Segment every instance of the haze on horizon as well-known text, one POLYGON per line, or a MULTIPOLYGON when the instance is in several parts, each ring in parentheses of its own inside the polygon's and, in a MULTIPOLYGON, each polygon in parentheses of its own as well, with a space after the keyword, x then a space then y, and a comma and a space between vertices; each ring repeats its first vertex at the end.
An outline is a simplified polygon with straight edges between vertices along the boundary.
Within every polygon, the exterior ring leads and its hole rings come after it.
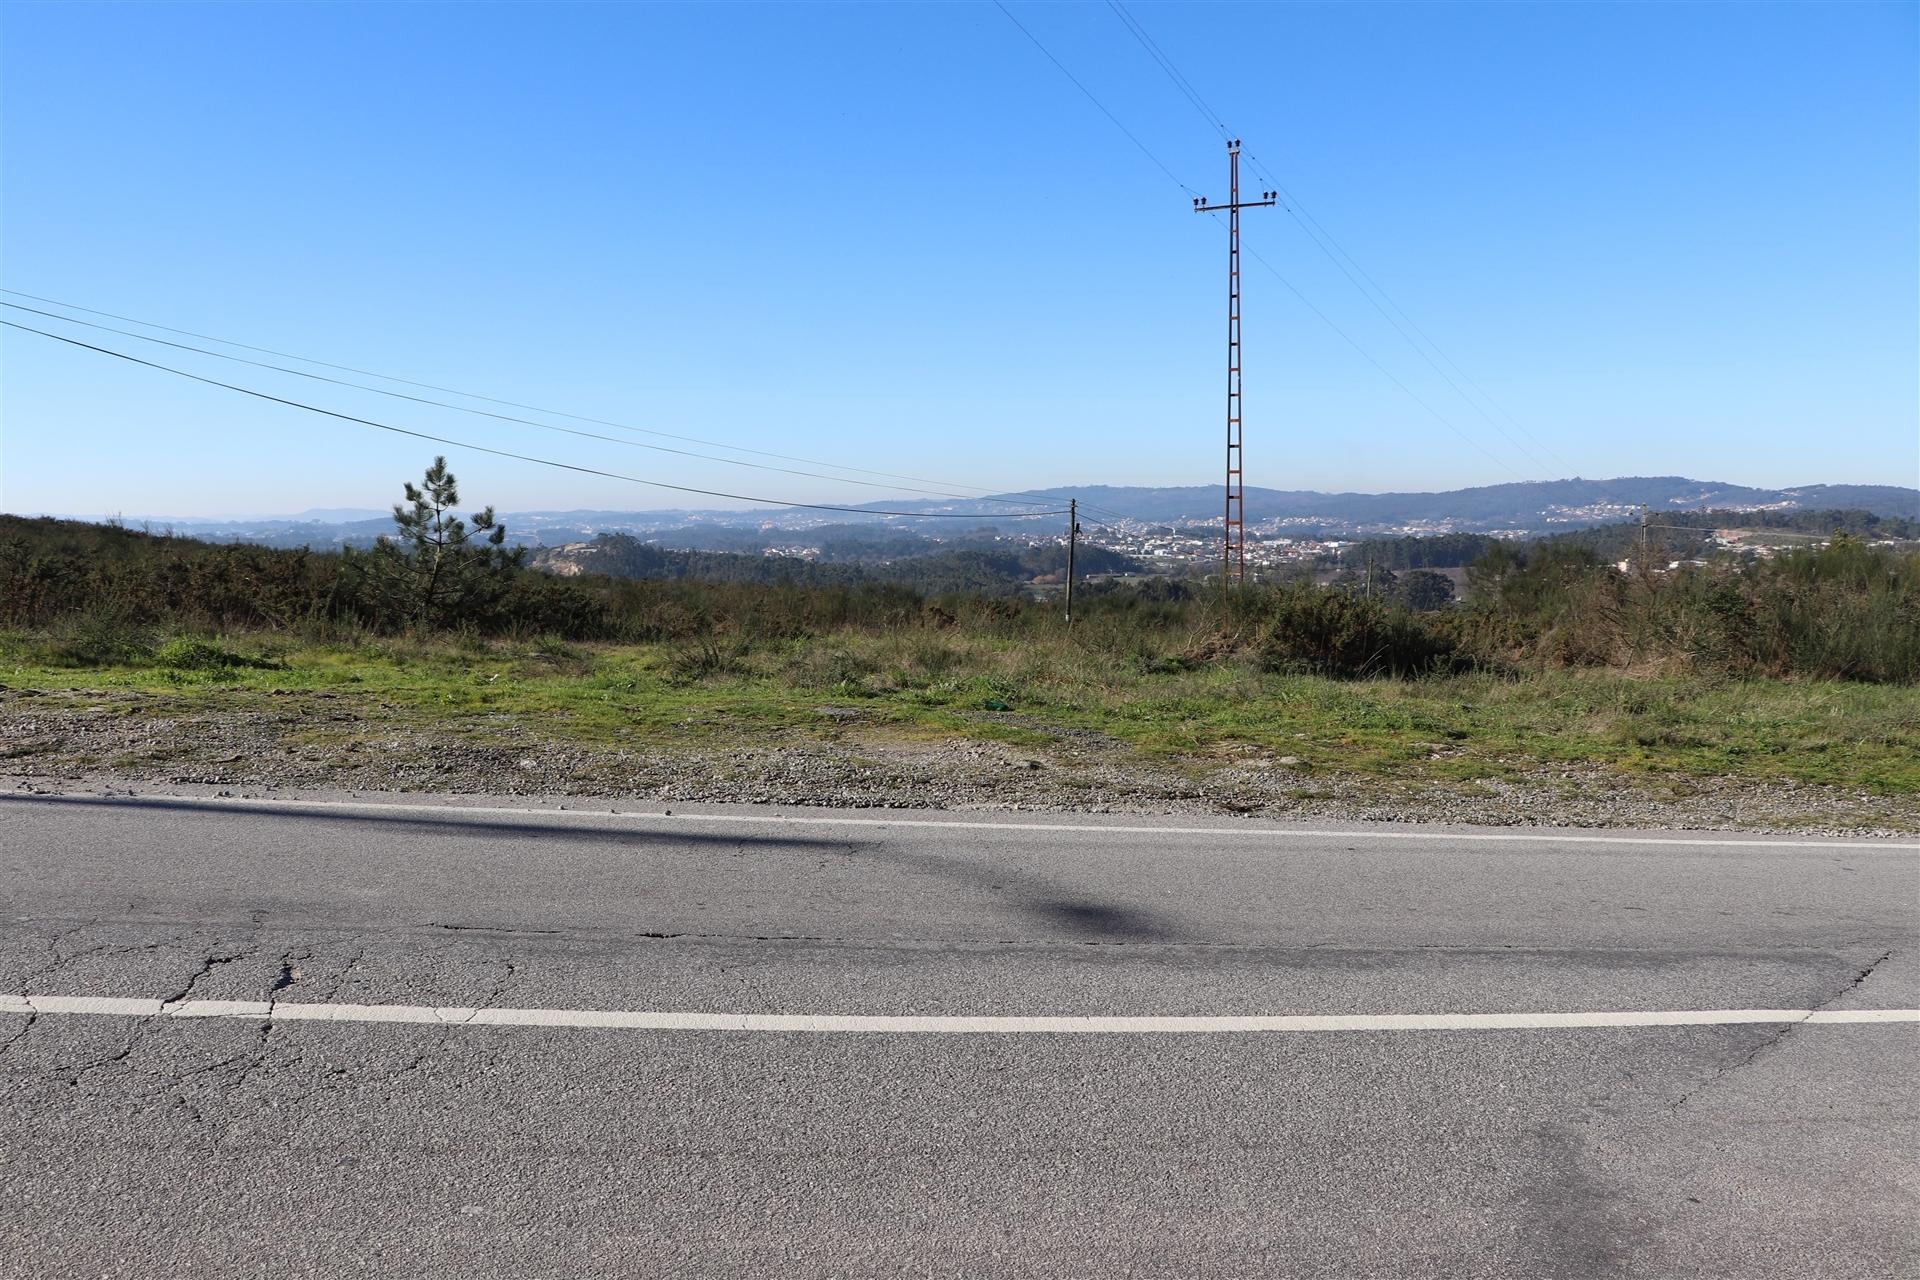
MULTIPOLYGON (((6 288, 409 379, 777 454, 990 489, 1218 483, 1224 234, 995 7, 700 7, 157 6, 8 6, 0 99, 6 288)), ((1920 10, 1905 4, 1722 6, 1138 6, 1132 10, 1231 128, 1492 404, 1499 431, 1423 359, 1283 209, 1247 214, 1245 242, 1448 425, 1383 374, 1256 260, 1246 274, 1248 483, 1274 489, 1427 491, 1567 476, 1680 475, 1759 487, 1920 482, 1920 253, 1911 230, 1920 207, 1920 10)), ((447 453, 469 498, 508 510, 716 508, 730 504, 470 452, 309 415, 9 330, 0 339, 0 510, 203 515, 385 506, 435 452, 447 453)), ((6 317, 290 399, 504 450, 724 492, 859 504, 902 491, 739 467, 542 431, 230 363, 7 310, 6 317)), ((1014 15, 1186 185, 1225 197, 1221 142, 1106 7, 1008 3, 1014 15)))

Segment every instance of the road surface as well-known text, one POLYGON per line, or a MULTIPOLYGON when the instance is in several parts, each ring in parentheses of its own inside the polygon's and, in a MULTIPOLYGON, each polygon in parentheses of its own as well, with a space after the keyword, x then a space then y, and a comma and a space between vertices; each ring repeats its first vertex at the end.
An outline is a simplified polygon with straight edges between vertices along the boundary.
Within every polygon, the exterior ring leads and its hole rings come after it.
POLYGON ((15 795, 0 798, 0 1276, 1122 1275, 1343 1277, 1887 1277, 1920 1273, 1918 844, 1673 833, 1292 829, 1245 822, 738 810, 642 814, 449 806, 15 795))

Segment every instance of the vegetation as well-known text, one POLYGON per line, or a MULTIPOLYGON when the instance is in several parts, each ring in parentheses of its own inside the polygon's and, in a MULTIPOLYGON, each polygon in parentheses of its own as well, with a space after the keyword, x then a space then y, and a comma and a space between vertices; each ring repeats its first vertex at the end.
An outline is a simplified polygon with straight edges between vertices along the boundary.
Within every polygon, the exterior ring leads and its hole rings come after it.
MULTIPOLYGON (((1341 592, 1377 598, 1413 612, 1431 612, 1449 607, 1455 602, 1455 588, 1453 580, 1445 574, 1425 569, 1414 569, 1397 574, 1391 570, 1373 566, 1345 569, 1333 576, 1327 585, 1341 592)), ((1280 581, 1303 581, 1298 578, 1280 581)))
MULTIPOLYGON (((1844 532, 1867 541, 1920 541, 1920 519, 1881 515, 1857 509, 1777 511, 1657 511, 1648 542, 1670 557, 1693 558, 1709 549, 1711 533, 1724 529, 1806 535, 1813 540, 1844 532)), ((1496 543, 1511 541, 1477 533, 1441 534, 1368 539, 1321 558, 1321 565, 1356 572, 1355 566, 1371 563, 1376 571, 1418 568, 1460 568, 1480 559, 1496 543)), ((1641 538, 1641 524, 1635 519, 1553 534, 1542 541, 1585 547, 1604 560, 1620 560, 1636 552, 1641 538)))
MULTIPOLYGON (((354 758, 371 736, 427 729, 439 744, 573 744, 590 750, 701 750, 834 736, 857 754, 869 743, 965 738, 1031 750, 1084 743, 1197 771, 1244 761, 1284 761, 1309 795, 1320 776, 1356 776, 1394 785, 1439 782, 1458 789, 1565 769, 1601 769, 1661 789, 1727 777, 1826 784, 1879 795, 1920 794, 1920 695, 1910 688, 1839 681, 1803 683, 1573 668, 1520 675, 1477 670, 1406 679, 1341 679, 1272 668, 1262 650, 1218 656, 1206 638, 1170 655, 1139 650, 1138 633, 1109 616, 1073 632, 1002 625, 846 627, 802 638, 755 639, 737 633, 620 644, 564 642, 545 637, 479 639, 436 636, 304 640, 266 632, 196 638, 191 647, 163 645, 137 658, 78 668, 35 633, 0 632, 0 685, 41 691, 21 709, 35 715, 62 706, 191 722, 198 714, 259 715, 278 723, 289 749, 354 758)), ((193 743, 160 734, 150 751, 191 754, 193 743)))
POLYGON ((333 553, 212 544, 81 523, 0 517, 0 684, 58 692, 115 689, 242 709, 259 697, 328 691, 371 717, 409 708, 483 735, 506 719, 573 739, 667 743, 762 730, 825 733, 820 706, 842 703, 875 730, 1038 741, 1083 732, 1151 754, 1204 762, 1234 751, 1283 752, 1303 767, 1470 779, 1559 763, 1829 782, 1878 791, 1920 788, 1920 555, 1837 536, 1827 547, 1663 573, 1621 573, 1573 542, 1493 543, 1468 569, 1470 600, 1423 613, 1407 607, 1412 570, 1372 595, 1296 582, 1227 593, 1196 583, 1087 584, 1070 631, 1052 602, 976 591, 926 592, 875 580, 758 582, 551 576, 520 565, 487 515, 457 524, 453 478, 437 465, 398 513, 402 537, 369 551, 333 553))
MULTIPOLYGON (((926 551, 941 544, 911 535, 872 544, 877 547, 906 546, 920 552, 895 559, 850 561, 824 557, 818 562, 791 556, 669 549, 623 534, 601 534, 584 548, 540 557, 535 564, 620 578, 750 583, 786 586, 850 586, 869 583, 900 583, 928 593, 969 592, 1010 597, 1028 590, 1033 582, 1063 580, 1067 548, 1055 543, 1029 544, 978 537, 944 550, 926 551)), ((1083 546, 1079 551, 1076 572, 1098 574, 1141 572, 1144 567, 1131 558, 1100 547, 1083 546)), ((828 544, 844 556, 849 543, 837 538, 828 544)))
MULTIPOLYGON (((474 522, 475 539, 448 510, 453 480, 440 467, 399 514, 405 540, 341 554, 204 543, 74 522, 0 517, 0 625, 36 634, 49 660, 87 667, 140 661, 168 634, 207 635, 266 630, 314 640, 439 633, 641 643, 815 639, 839 630, 976 632, 1031 641, 1061 628, 1053 604, 964 589, 927 594, 896 582, 710 582, 686 576, 633 580, 595 575, 561 578, 528 570, 500 544, 501 529, 484 511, 474 522)), ((1473 598, 1464 606, 1418 613, 1440 603, 1439 587, 1416 573, 1376 579, 1373 596, 1290 583, 1225 594, 1208 584, 1105 585, 1082 594, 1082 636, 1104 636, 1147 665, 1255 657, 1270 669, 1345 678, 1406 677, 1467 670, 1514 674, 1568 667, 1645 668, 1710 676, 1824 678, 1906 685, 1920 680, 1920 554, 1872 546, 1843 534, 1824 547, 1667 573, 1620 573, 1578 544, 1494 544, 1467 570, 1473 598)), ((1041 547, 1022 570, 1046 563, 1041 547)))
POLYGON ((1590 549, 1552 542, 1530 551, 1501 544, 1467 570, 1478 603, 1450 620, 1463 647, 1483 662, 1520 667, 1607 666, 1630 668, 1651 662, 1727 676, 1813 677, 1907 684, 1920 680, 1920 552, 1900 553, 1839 534, 1828 545, 1746 563, 1701 566, 1670 573, 1622 573, 1601 564, 1590 549))
MULTIPOLYGON (((1869 542, 1920 543, 1920 519, 1883 516, 1862 510, 1807 510, 1799 511, 1720 511, 1654 512, 1647 533, 1647 545, 1657 563, 1714 555, 1713 533, 1718 530, 1737 530, 1752 535, 1755 543, 1786 546, 1810 544, 1841 533, 1869 542)), ((1637 558, 1642 534, 1638 519, 1553 535, 1551 541, 1562 545, 1586 548, 1605 561, 1637 558)))
POLYGON ((1350 566, 1372 563, 1377 569, 1395 570, 1462 567, 1483 555, 1489 547, 1500 540, 1489 535, 1472 533, 1441 534, 1368 539, 1345 549, 1337 555, 1330 554, 1322 558, 1327 565, 1350 566))
POLYGON ((460 505, 456 478, 447 470, 445 457, 437 457, 418 487, 405 482, 404 489, 409 505, 394 505, 393 517, 400 539, 379 538, 371 556, 369 582, 385 613, 428 627, 457 626, 466 618, 488 612, 504 594, 511 577, 505 571, 519 566, 523 553, 503 548, 507 527, 496 522, 491 505, 473 517, 471 535, 465 521, 453 513, 460 505))

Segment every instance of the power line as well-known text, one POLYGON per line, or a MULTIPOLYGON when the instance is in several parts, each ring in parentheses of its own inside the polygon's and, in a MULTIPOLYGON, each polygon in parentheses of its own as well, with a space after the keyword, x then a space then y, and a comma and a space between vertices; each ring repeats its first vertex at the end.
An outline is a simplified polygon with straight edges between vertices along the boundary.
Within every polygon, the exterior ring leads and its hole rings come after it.
POLYGON ((1522 481, 1527 478, 1509 464, 1470 436, 1392 373, 1344 330, 1327 316, 1256 250, 1248 249, 1250 254, 1332 330, 1340 336, 1385 377, 1463 441, 1522 481))
POLYGON ((1033 512, 989 513, 913 512, 794 501, 710 490, 642 478, 490 447, 347 414, 206 377, 125 353, 8 320, 0 320, 0 325, 35 334, 77 347, 244 395, 389 432, 505 458, 662 489, 705 496, 791 508, 924 519, 935 518, 1005 519, 1066 514, 1066 509, 1033 512))
POLYGON ((1083 508, 1110 516, 1117 520, 1132 520, 1137 518, 1111 508, 1107 508, 1098 504, 1092 504, 1081 498, 1081 504, 1083 508))
POLYGON ((1207 105, 1197 91, 1141 24, 1119 0, 1108 0, 1109 7, 1148 53, 1201 114, 1226 140, 1233 136, 1222 118, 1207 105))
MULTIPOLYGON (((1550 473, 1553 469, 1493 419, 1477 401, 1470 397, 1407 331, 1391 312, 1382 306, 1380 299, 1385 299, 1407 324, 1419 332, 1429 346, 1460 374, 1462 379, 1473 382, 1425 333, 1347 252, 1264 166, 1254 162, 1254 169, 1286 198, 1285 211, 1352 285, 1443 381, 1511 446, 1544 472, 1550 473), (1353 274, 1357 269, 1379 295, 1378 299, 1353 274), (1353 264, 1350 271, 1342 257, 1353 264)), ((1545 445, 1536 439, 1534 443, 1545 449, 1545 445)))
POLYGON ((60 307, 264 354, 414 387, 611 428, 766 457, 893 479, 935 484, 947 483, 951 487, 992 492, 987 487, 961 484, 910 475, 888 472, 762 450, 606 420, 426 383, 200 333, 2 287, 0 292, 60 307))
MULTIPOLYGON (((1460 438, 1510 473, 1521 479, 1526 478, 1509 464, 1469 436, 1414 392, 1333 321, 1256 250, 1248 249, 1249 253, 1325 324, 1349 344, 1390 381, 1460 438)), ((1056 57, 1022 24, 1017 20, 1000 0, 994 3, 1060 71, 1118 128, 1179 187, 1191 195, 1199 194, 1176 176, 1056 57)), ((1203 115, 1211 117, 1210 110, 1196 102, 1203 115)))
POLYGON ((1352 255, 1328 232, 1311 211, 1280 183, 1253 154, 1249 153, 1248 159, 1255 169, 1278 189, 1289 202, 1288 212, 1291 216, 1296 209, 1312 226, 1327 241, 1379 295, 1427 344, 1440 358, 1504 418, 1569 473, 1575 469, 1544 440, 1523 425, 1455 362, 1352 255))
POLYGON ((1110 110, 1022 23, 1013 14, 1001 0, 993 0, 996 6, 1034 45, 1091 102, 1153 163, 1173 182, 1191 195, 1198 195, 1197 191, 1180 180, 1166 164, 1154 153, 1110 110))
MULTIPOLYGON (((1403 319, 1454 371, 1534 443, 1552 455, 1553 450, 1518 423, 1463 371, 1336 239, 1251 151, 1246 156, 1257 175, 1286 198, 1285 210, 1332 263, 1433 370, 1510 445, 1546 472, 1553 469, 1501 426, 1442 369, 1419 343, 1399 323, 1403 319), (1399 321, 1381 305, 1381 298, 1399 314, 1399 321), (1354 270, 1364 277, 1372 292, 1353 275, 1354 270)), ((1108 0, 1109 7, 1168 78, 1209 124, 1227 138, 1232 138, 1231 131, 1144 27, 1119 0, 1108 0)), ((1567 467, 1566 461, 1554 455, 1562 467, 1567 467)))
POLYGON ((11 302, 0 301, 0 306, 198 354, 402 400, 594 440, 719 463, 896 492, 901 491, 968 501, 994 501, 1022 506, 1044 506, 1041 502, 1009 498, 981 497, 941 490, 918 489, 716 456, 587 431, 417 396, 246 358, 69 317, 11 302))

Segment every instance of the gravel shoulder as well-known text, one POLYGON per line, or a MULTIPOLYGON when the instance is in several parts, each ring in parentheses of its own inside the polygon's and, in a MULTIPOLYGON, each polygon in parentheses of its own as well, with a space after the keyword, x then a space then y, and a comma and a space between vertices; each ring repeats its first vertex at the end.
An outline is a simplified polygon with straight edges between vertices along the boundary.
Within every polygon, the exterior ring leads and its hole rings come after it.
POLYGON ((854 722, 805 733, 744 727, 737 746, 696 747, 640 741, 607 747, 537 732, 522 721, 504 721, 480 738, 409 720, 398 708, 335 710, 310 697, 290 696, 271 709, 202 706, 191 710, 141 693, 111 690, 76 700, 10 688, 0 693, 0 779, 14 789, 166 787, 225 792, 335 791, 638 799, 662 802, 1128 814, 1231 814, 1276 819, 1415 822, 1479 825, 1747 830, 1866 835, 1920 833, 1920 797, 1789 782, 1634 774, 1597 766, 1525 768, 1510 776, 1463 782, 1333 771, 1251 751, 1238 757, 1152 759, 1099 735, 1062 733, 1040 747, 904 734, 854 722))

